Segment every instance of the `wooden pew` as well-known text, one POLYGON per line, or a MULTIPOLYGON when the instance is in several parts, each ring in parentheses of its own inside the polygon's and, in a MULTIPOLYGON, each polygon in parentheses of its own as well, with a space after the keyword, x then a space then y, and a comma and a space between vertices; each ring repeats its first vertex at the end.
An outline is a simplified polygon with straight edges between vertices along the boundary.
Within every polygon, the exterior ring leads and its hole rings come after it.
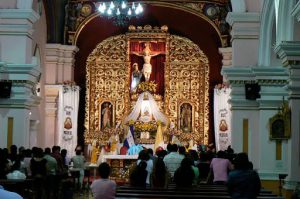
MULTIPOLYGON (((123 194, 130 193, 149 194, 171 194, 169 195, 175 194, 194 195, 194 194, 201 195, 228 195, 228 192, 225 190, 220 191, 202 190, 164 190, 150 189, 140 190, 142 189, 136 190, 132 190, 120 189, 116 191, 119 193, 125 193, 123 194)), ((270 192, 262 192, 261 191, 260 196, 277 196, 277 195, 270 192)))
MULTIPOLYGON (((203 185, 205 186, 200 185, 199 187, 196 187, 184 189, 177 189, 176 186, 171 186, 166 189, 161 188, 157 189, 148 187, 147 188, 139 187, 121 186, 117 188, 117 198, 201 198, 217 198, 215 199, 224 198, 230 198, 230 197, 227 191, 227 187, 223 185, 203 185)), ((262 189, 260 194, 258 198, 261 199, 282 199, 282 197, 278 197, 270 191, 262 189)))
MULTIPOLYGON (((228 195, 202 195, 194 194, 196 195, 180 194, 171 194, 173 195, 167 194, 155 194, 157 193, 150 194, 132 193, 118 193, 117 191, 116 197, 117 199, 126 198, 130 198, 132 199, 137 198, 141 199, 146 198, 159 198, 163 199, 172 198, 179 198, 183 199, 188 198, 186 199, 192 198, 196 198, 203 199, 207 198, 212 199, 227 199, 232 198, 228 195)), ((260 196, 256 198, 259 199, 284 199, 283 197, 273 196, 260 196)))

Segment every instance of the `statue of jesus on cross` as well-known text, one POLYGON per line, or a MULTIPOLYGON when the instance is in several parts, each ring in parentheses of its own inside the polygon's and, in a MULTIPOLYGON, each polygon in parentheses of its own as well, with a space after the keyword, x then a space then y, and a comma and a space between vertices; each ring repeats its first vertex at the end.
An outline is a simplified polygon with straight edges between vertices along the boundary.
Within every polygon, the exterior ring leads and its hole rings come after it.
POLYGON ((147 82, 149 81, 152 70, 152 66, 150 62, 152 57, 156 56, 160 54, 163 54, 163 52, 159 52, 153 53, 150 48, 150 42, 145 42, 145 47, 142 52, 132 52, 132 54, 134 54, 138 56, 142 56, 144 60, 143 68, 142 71, 146 81, 147 82))

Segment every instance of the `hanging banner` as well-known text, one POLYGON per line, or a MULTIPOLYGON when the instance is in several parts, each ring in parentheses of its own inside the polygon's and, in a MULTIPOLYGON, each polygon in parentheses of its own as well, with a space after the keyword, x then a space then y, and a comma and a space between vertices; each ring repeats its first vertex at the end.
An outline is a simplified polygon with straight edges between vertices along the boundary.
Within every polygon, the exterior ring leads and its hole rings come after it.
POLYGON ((216 150, 226 150, 229 145, 231 145, 231 116, 230 105, 228 102, 229 98, 230 100, 230 96, 231 88, 219 87, 214 89, 214 124, 215 136, 216 150))
POLYGON ((68 157, 71 157, 75 155, 75 148, 77 145, 77 127, 78 117, 79 95, 79 87, 74 85, 62 85, 60 89, 59 88, 58 118, 58 126, 57 124, 58 130, 57 142, 56 144, 62 148, 60 149, 67 149, 67 153, 68 157))

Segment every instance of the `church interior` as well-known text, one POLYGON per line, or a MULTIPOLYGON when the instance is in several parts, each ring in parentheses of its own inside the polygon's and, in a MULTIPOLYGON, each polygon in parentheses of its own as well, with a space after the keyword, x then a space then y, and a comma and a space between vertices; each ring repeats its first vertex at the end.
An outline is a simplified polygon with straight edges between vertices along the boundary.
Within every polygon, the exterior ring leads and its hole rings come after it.
POLYGON ((114 170, 115 180, 124 180, 123 169, 136 160, 139 152, 144 148, 150 148, 155 152, 158 148, 165 149, 169 143, 197 151, 207 149, 215 151, 233 149, 235 153, 247 153, 264 187, 285 198, 290 198, 296 191, 300 192, 300 44, 300 2, 296 0, 187 0, 180 1, 168 0, 131 0, 125 1, 115 0, 115 7, 127 2, 132 10, 110 13, 114 9, 108 0, 0 0, 0 149, 9 148, 13 145, 27 149, 38 147, 44 149, 48 147, 57 146, 67 150, 70 158, 76 154, 75 149, 80 145, 95 179, 97 166, 105 160, 112 167, 117 167, 120 171, 114 170))

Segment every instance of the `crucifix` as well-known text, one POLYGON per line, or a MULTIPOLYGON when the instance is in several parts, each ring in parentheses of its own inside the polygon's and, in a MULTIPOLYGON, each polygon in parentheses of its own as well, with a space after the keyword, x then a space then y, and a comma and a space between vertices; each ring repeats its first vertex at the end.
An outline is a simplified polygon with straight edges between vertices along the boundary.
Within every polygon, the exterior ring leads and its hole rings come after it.
POLYGON ((152 66, 150 62, 152 57, 156 56, 160 54, 162 54, 165 52, 152 52, 150 48, 151 44, 150 42, 145 42, 145 47, 142 52, 132 52, 132 54, 134 54, 138 56, 142 56, 144 60, 144 62, 142 72, 145 78, 146 82, 148 82, 149 81, 152 70, 152 66))

